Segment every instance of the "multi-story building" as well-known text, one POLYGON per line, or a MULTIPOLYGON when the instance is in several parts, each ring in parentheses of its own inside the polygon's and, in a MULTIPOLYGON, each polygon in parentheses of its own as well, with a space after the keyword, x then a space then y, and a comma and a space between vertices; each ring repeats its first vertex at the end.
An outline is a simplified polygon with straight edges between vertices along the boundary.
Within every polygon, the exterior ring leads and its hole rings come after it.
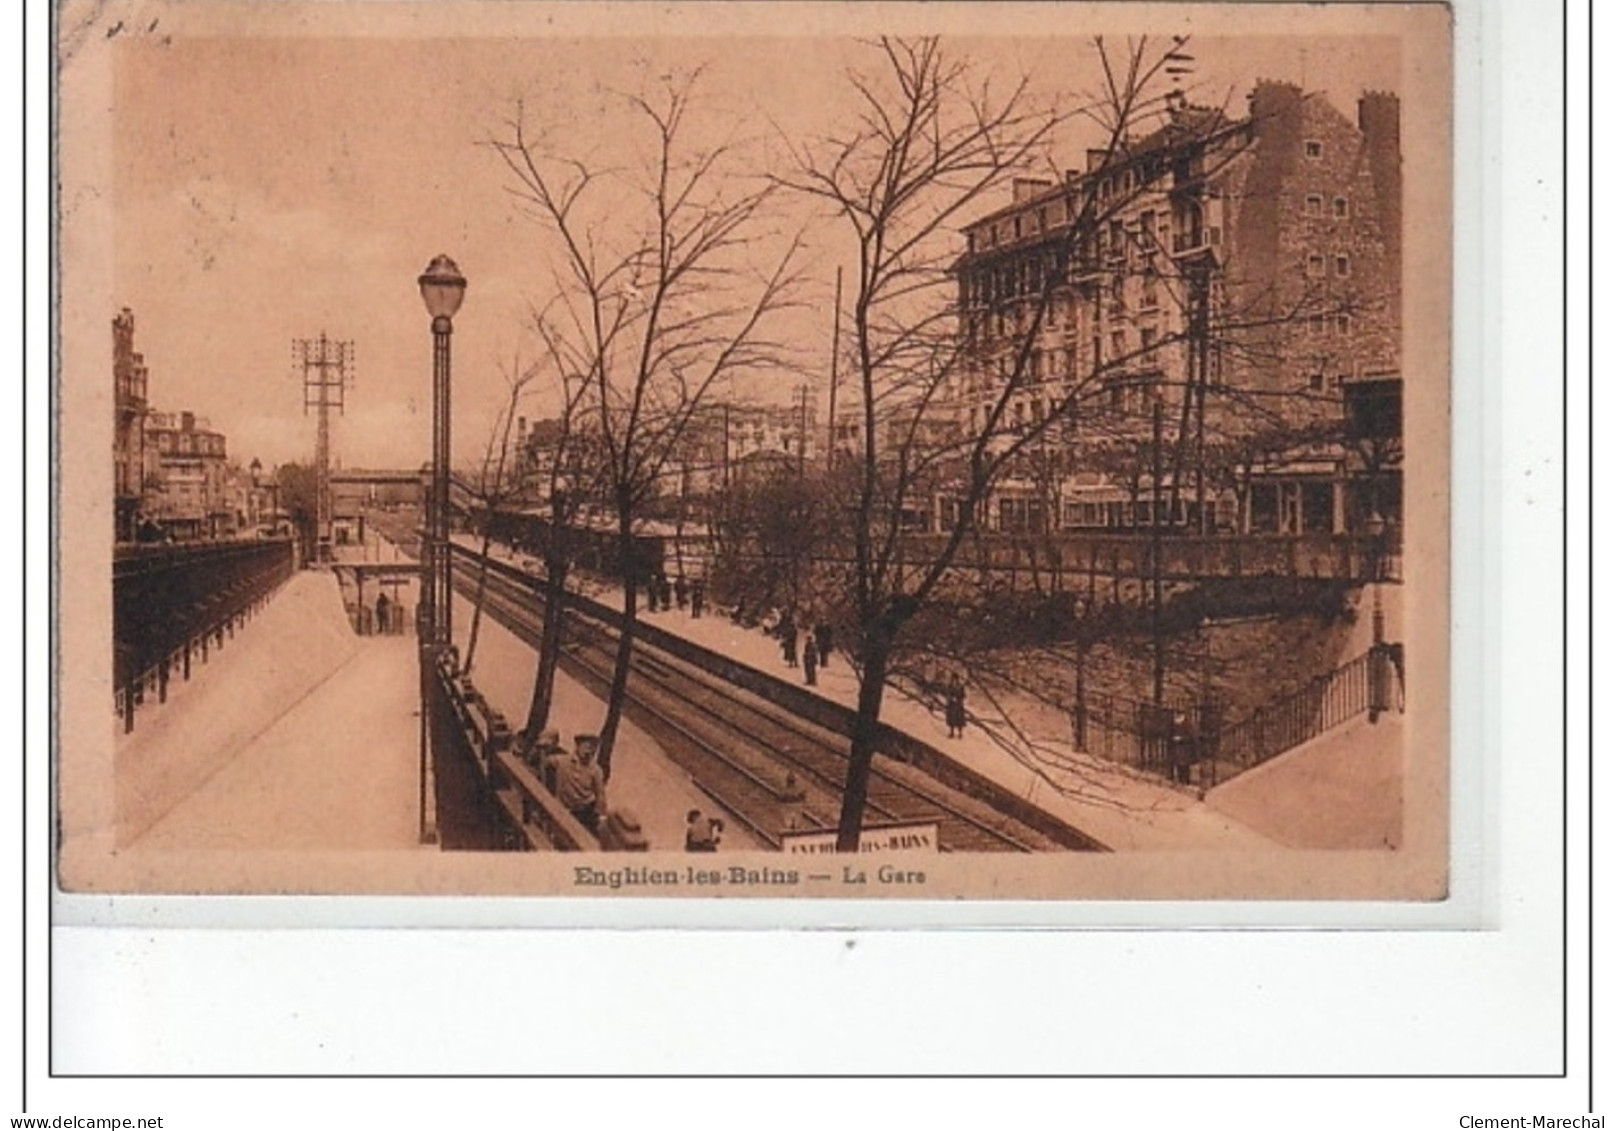
MULTIPOLYGON (((955 265, 964 363, 951 391, 961 425, 975 435, 1009 389, 998 425, 1008 436, 1061 414, 1037 448, 1057 471, 1060 499, 1038 502, 1036 515, 1058 515, 1061 525, 1089 525, 1088 519, 1137 521, 1140 485, 1158 503, 1163 484, 1173 480, 1177 511, 1159 521, 1281 532, 1362 529, 1372 511, 1393 522, 1399 510, 1398 461, 1379 460, 1367 484, 1362 459, 1344 439, 1348 400, 1400 401, 1401 187, 1398 98, 1385 92, 1364 94, 1354 123, 1323 97, 1287 83, 1259 82, 1243 118, 1176 100, 1161 128, 1108 150, 1090 150, 1086 167, 1060 182, 1017 180, 1010 203, 965 228, 966 250, 955 265), (1157 418, 1167 451, 1127 490, 1113 473, 1119 447, 1152 445, 1157 418)), ((1022 523, 1032 511, 1005 501, 1037 494, 1034 474, 1010 475, 984 521, 1022 523)))
POLYGON ((156 470, 154 458, 149 458, 145 443, 145 420, 149 410, 148 393, 148 372, 142 355, 134 349, 135 318, 131 310, 125 307, 112 321, 115 420, 114 439, 114 495, 115 537, 116 541, 131 541, 137 538, 142 499, 148 480, 156 470))
POLYGON ((224 434, 211 430, 207 421, 190 412, 149 412, 145 419, 144 444, 156 453, 159 470, 157 490, 147 492, 144 510, 171 538, 186 539, 221 537, 236 533, 239 512, 232 491, 224 434))

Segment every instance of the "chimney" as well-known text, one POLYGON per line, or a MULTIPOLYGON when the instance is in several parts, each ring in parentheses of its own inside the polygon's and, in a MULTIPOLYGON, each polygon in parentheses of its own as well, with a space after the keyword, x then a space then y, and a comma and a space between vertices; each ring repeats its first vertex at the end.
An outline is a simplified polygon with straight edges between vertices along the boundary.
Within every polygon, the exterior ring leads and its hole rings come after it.
POLYGON ((1400 145, 1400 100, 1393 92, 1368 91, 1359 99, 1358 120, 1378 206, 1379 222, 1387 253, 1386 268, 1392 306, 1399 316, 1402 255, 1402 200, 1403 190, 1400 145))
POLYGON ((1299 138, 1301 127, 1302 91, 1297 84, 1268 80, 1259 80, 1248 97, 1249 113, 1259 139, 1299 138))

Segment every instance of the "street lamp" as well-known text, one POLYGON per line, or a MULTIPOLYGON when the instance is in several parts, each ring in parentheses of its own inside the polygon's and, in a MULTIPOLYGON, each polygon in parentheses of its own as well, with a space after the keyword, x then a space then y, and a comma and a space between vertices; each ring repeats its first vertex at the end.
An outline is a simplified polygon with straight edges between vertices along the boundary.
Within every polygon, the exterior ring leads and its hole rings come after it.
POLYGON ((433 649, 445 649, 452 644, 452 595, 450 578, 448 504, 450 455, 451 323, 463 300, 467 282, 452 259, 440 254, 431 261, 418 281, 422 299, 432 320, 434 384, 432 486, 429 508, 431 517, 428 573, 431 577, 430 609, 433 649))
POLYGON ((1376 507, 1365 523, 1365 529, 1370 538, 1370 559, 1369 582, 1372 587, 1372 640, 1369 665, 1370 688, 1368 717, 1371 723, 1377 722, 1380 714, 1387 709, 1389 700, 1385 650, 1385 625, 1382 604, 1381 587, 1385 549, 1386 522, 1376 507))
POLYGON ((438 837, 434 804, 435 780, 430 752, 437 739, 440 706, 438 661, 452 641, 450 566, 448 543, 448 496, 450 449, 451 322, 463 299, 466 281, 451 258, 439 254, 429 264, 417 282, 432 323, 433 347, 433 440, 427 528, 422 539, 422 570, 418 636, 421 681, 420 792, 420 842, 435 843, 438 837))

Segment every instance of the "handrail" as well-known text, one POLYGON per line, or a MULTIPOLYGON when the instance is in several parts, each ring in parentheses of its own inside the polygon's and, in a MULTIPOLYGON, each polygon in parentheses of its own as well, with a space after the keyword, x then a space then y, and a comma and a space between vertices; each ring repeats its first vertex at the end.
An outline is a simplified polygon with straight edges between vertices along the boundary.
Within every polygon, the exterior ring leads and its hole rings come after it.
POLYGON ((219 645, 293 573, 292 541, 255 539, 183 546, 121 547, 114 554, 113 583, 114 644, 113 671, 115 702, 127 732, 133 729, 135 706, 150 685, 164 702, 171 670, 177 666, 188 680, 194 651, 207 659, 210 641, 219 645))

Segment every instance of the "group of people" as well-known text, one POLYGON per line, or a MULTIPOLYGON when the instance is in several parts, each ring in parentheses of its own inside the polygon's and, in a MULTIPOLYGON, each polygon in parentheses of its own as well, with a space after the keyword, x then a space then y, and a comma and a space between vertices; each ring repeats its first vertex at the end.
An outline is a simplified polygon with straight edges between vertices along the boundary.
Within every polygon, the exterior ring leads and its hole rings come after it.
POLYGON ((783 617, 775 631, 780 640, 784 662, 788 668, 798 667, 798 644, 801 643, 801 665, 806 685, 816 686, 818 670, 827 666, 833 647, 833 629, 828 623, 818 623, 810 628, 798 626, 791 617, 783 617))
POLYGON ((573 750, 568 751, 561 745, 559 733, 553 729, 540 733, 528 753, 528 759, 538 770, 545 785, 568 812, 591 833, 598 835, 601 821, 606 812, 605 776, 597 760, 599 737, 591 734, 575 735, 573 750))
POLYGON ((657 572, 645 585, 648 612, 671 611, 675 606, 680 609, 689 608, 692 618, 699 619, 704 611, 706 595, 705 582, 702 578, 687 580, 681 573, 677 578, 670 580, 665 573, 657 572))

